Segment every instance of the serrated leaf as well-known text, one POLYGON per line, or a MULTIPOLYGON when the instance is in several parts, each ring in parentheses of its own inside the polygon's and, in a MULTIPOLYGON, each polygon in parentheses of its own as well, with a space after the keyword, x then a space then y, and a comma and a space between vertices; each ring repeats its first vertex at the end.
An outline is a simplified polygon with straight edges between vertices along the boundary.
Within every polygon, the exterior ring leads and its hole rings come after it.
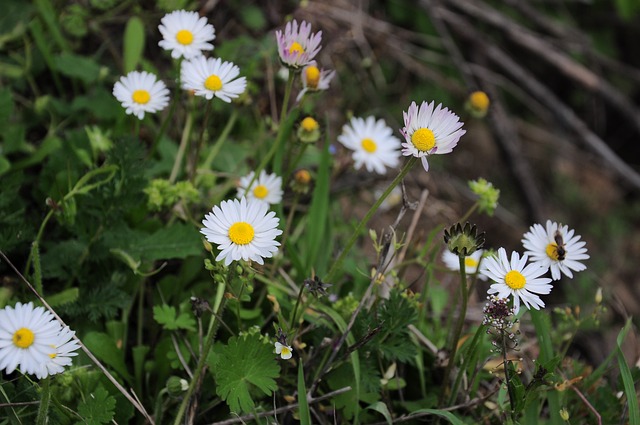
POLYGON ((176 310, 173 306, 165 305, 160 306, 154 306, 153 311, 153 318, 167 330, 172 330, 183 329, 192 331, 196 331, 195 320, 187 313, 183 313, 177 314, 176 310))
POLYGON ((47 302, 50 306, 54 307, 63 305, 68 304, 74 302, 78 299, 79 295, 79 290, 78 286, 73 288, 70 288, 57 293, 46 297, 47 302))
POLYGON ((78 412, 83 418, 83 422, 79 422, 76 424, 93 425, 97 425, 110 423, 114 416, 114 410, 116 405, 116 401, 104 388, 100 386, 84 400, 78 405, 78 412))
POLYGON ((215 359, 213 371, 218 385, 216 389, 217 394, 226 401, 232 412, 251 412, 255 405, 250 391, 256 388, 266 395, 270 395, 278 388, 275 379, 280 375, 280 366, 274 358, 273 347, 264 343, 260 339, 260 334, 243 337, 234 337, 230 338, 227 345, 221 347, 219 354, 215 359))
POLYGON ((133 16, 128 21, 124 33, 123 59, 124 71, 125 74, 135 69, 142 56, 142 53, 144 49, 145 39, 144 26, 141 19, 139 17, 133 16))
POLYGON ((57 70, 64 75, 71 78, 76 78, 87 84, 89 84, 97 80, 100 72, 100 66, 93 60, 86 57, 68 53, 62 53, 54 57, 54 62, 57 70))

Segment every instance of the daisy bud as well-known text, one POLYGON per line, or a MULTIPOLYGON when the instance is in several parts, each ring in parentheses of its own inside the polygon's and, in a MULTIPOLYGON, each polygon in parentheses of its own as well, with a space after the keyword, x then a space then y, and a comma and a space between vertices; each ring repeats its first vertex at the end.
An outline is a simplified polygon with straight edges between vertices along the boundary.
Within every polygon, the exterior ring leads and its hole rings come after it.
POLYGON ((564 421, 568 421, 570 417, 569 414, 569 413, 566 408, 563 407, 559 412, 560 416, 564 421))
POLYGON ((476 118, 483 118, 487 113, 488 109, 490 105, 490 101, 486 93, 482 91, 475 91, 471 93, 467 99, 465 106, 468 111, 476 118))
POLYGON ((189 383, 184 379, 176 376, 172 376, 167 380, 166 387, 167 391, 171 396, 178 397, 182 395, 189 387, 189 383))
POLYGON ((304 143, 314 143, 319 140, 320 136, 320 127, 318 122, 312 117, 308 116, 301 121, 297 131, 297 135, 300 140, 304 143))
POLYGON ((309 171, 305 169, 300 169, 294 173, 292 181, 290 185, 293 191, 297 193, 304 194, 308 192, 311 185, 311 181, 312 179, 311 175, 309 171))
POLYGON ((485 233, 483 232, 478 235, 476 225, 472 226, 467 222, 463 228, 460 223, 452 226, 449 230, 445 230, 444 236, 444 240, 449 250, 453 253, 459 256, 469 256, 484 245, 485 237, 485 233))

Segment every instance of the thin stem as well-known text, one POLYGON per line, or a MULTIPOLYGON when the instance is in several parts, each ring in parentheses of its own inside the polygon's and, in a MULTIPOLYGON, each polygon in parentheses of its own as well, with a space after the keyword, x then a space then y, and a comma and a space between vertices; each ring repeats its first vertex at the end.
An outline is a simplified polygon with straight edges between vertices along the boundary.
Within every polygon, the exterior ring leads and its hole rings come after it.
POLYGON ((297 311, 301 301, 303 292, 304 292, 304 284, 305 283, 301 284, 300 288, 296 302, 294 309, 292 313, 292 318, 291 316, 290 323, 291 329, 292 329, 297 326, 295 325, 296 321, 297 311))
POLYGON ((169 111, 167 115, 163 121, 160 129, 154 140, 153 144, 148 155, 149 157, 153 157, 160 141, 168 125, 172 118, 176 108, 177 103, 180 98, 179 94, 181 86, 181 64, 183 59, 181 57, 177 63, 177 75, 176 84, 172 98, 169 111))
POLYGON ((209 117, 211 114, 211 101, 207 101, 206 104, 202 126, 198 140, 197 144, 195 146, 192 150, 188 167, 189 176, 189 180, 193 182, 196 174, 197 165, 198 161, 199 153, 201 149, 204 142, 204 136, 208 125, 209 117))
POLYGON ((363 228, 372 217, 382 203, 392 191, 408 173, 417 160, 417 157, 411 157, 406 163, 398 175, 391 183, 385 191, 367 213, 357 226, 338 258, 333 264, 326 277, 326 282, 335 282, 335 274, 339 271, 346 256, 359 236, 363 228))
POLYGON ((143 335, 144 313, 144 300, 145 284, 145 280, 146 279, 142 278, 140 283, 138 297, 138 303, 137 308, 138 306, 137 318, 138 322, 137 327, 137 345, 142 347, 143 343, 143 335))
POLYGON ((238 115, 238 109, 234 108, 228 121, 225 127, 212 148, 203 164, 202 168, 206 170, 206 169, 210 169, 215 158, 221 149, 225 142, 237 119, 238 115))
MULTIPOLYGON (((451 343, 451 347, 449 351, 449 361, 445 370, 444 378, 445 380, 445 388, 449 387, 450 374, 454 366, 458 343, 464 324, 466 314, 468 297, 468 292, 466 274, 465 259, 465 255, 459 255, 460 277, 460 284, 461 306, 457 323, 451 343)), ((446 392, 446 390, 443 394, 442 401, 446 392)), ((451 396, 456 397, 453 393, 451 396)))
POLYGON ((51 397, 50 383, 50 379, 51 378, 47 377, 40 381, 41 385, 41 398, 37 416, 36 421, 36 425, 45 425, 48 421, 48 414, 51 397))
POLYGON ((468 219, 474 211, 478 208, 479 204, 479 202, 476 202, 461 218, 458 222, 462 223, 468 220, 468 219))
POLYGON ((188 114, 183 131, 180 144, 169 179, 170 183, 174 183, 176 179, 184 156, 190 137, 191 131, 193 124, 193 109, 188 114))
POLYGON ((502 347, 503 357, 503 366, 505 374, 505 380, 507 387, 510 403, 510 417, 513 423, 516 423, 515 412, 514 410, 515 406, 515 395, 512 387, 510 381, 509 369, 508 364, 507 353, 506 334, 504 330, 501 330, 502 347))

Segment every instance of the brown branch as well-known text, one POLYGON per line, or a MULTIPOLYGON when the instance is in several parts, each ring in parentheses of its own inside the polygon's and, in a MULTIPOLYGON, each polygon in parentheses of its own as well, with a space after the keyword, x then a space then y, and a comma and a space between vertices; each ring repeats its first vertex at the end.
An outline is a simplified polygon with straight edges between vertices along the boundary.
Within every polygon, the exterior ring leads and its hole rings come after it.
MULTIPOLYGON (((299 403, 295 403, 290 405, 271 410, 271 411, 247 415, 213 423, 209 425, 230 425, 238 423, 243 423, 246 421, 258 418, 270 416, 289 411, 297 409, 299 407, 299 403)), ((336 390, 316 398, 308 399, 308 404, 311 405, 332 397, 342 394, 351 390, 351 386, 349 386, 336 390)))

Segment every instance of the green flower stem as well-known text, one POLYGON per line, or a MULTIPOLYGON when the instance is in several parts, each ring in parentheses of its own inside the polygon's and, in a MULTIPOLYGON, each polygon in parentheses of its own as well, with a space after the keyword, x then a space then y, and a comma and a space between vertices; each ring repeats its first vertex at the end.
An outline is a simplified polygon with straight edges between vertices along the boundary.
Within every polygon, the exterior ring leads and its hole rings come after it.
POLYGON ((179 93, 181 89, 181 65, 183 58, 180 58, 177 63, 177 75, 176 84, 173 95, 171 97, 171 102, 169 111, 167 115, 163 121, 160 129, 154 140, 153 144, 149 152, 148 156, 150 157, 154 156, 158 145, 168 125, 172 118, 175 111, 176 106, 180 98, 179 93))
POLYGON ((143 276, 140 280, 139 291, 138 290, 137 321, 138 321, 137 328, 137 345, 142 347, 143 343, 143 339, 144 311, 144 304, 145 282, 146 279, 143 276))
POLYGON ((200 151, 204 142, 204 137, 211 113, 211 107, 212 101, 207 101, 204 113, 204 117, 198 141, 192 150, 191 154, 189 155, 188 168, 189 180, 193 183, 195 178, 198 160, 200 151))
POLYGON ((210 322, 208 330, 198 363, 188 389, 184 396, 173 425, 180 425, 180 424, 193 395, 200 384, 201 380, 201 376, 205 368, 207 358, 213 344, 217 328, 216 324, 216 320, 219 316, 219 312, 224 308, 224 294, 226 287, 226 282, 219 282, 213 308, 213 313, 210 322))
POLYGON ((463 223, 468 220, 468 219, 471 215, 479 206, 479 202, 477 201, 460 219, 458 222, 461 223, 463 223))
MULTIPOLYGON (((457 374, 456 380, 452 389, 449 401, 449 405, 454 405, 455 403, 456 395, 461 383, 464 372, 468 369, 470 361, 476 357, 471 355, 477 348, 481 338, 486 332, 486 328, 484 325, 480 325, 476 331, 472 340, 471 343, 467 345, 467 348, 463 354, 465 356, 463 365, 461 365, 461 372, 457 374)), ((471 387, 471 380, 469 383, 469 387, 471 387)))
POLYGON ((175 183, 187 146, 189 142, 190 137, 193 124, 193 110, 192 108, 187 117, 183 130, 180 144, 169 179, 170 183, 175 183))
POLYGON ((285 130, 284 129, 287 116, 288 105, 295 77, 295 72, 290 71, 285 90, 278 128, 276 139, 267 153, 254 171, 254 176, 247 186, 245 192, 245 196, 250 188, 258 177, 260 173, 267 165, 276 153, 283 142, 285 130))
POLYGON ((377 201, 370 209, 365 216, 360 222, 356 228, 337 259, 333 264, 326 277, 325 282, 335 282, 336 273, 340 271, 343 261, 359 236, 363 228, 371 218, 391 192, 402 180, 406 176, 418 159, 415 157, 411 157, 406 163, 400 172, 377 201))
POLYGON ((215 158, 221 149, 224 144, 236 121, 238 116, 238 112, 237 108, 234 108, 225 127, 220 135, 214 144, 202 166, 203 169, 210 169, 212 165, 215 158))
POLYGON ((292 312, 292 315, 290 319, 290 331, 297 327, 295 324, 296 322, 297 311, 301 301, 303 292, 304 292, 304 283, 302 283, 300 287, 299 293, 296 302, 295 306, 292 312))
MULTIPOLYGON (((290 232, 293 219, 300 198, 300 194, 296 192, 286 221, 285 228, 282 235, 281 240, 281 246, 283 253, 286 248, 286 243, 290 232)), ((283 256, 277 256, 274 261, 269 275, 270 279, 274 277, 278 269, 283 256)), ((287 179, 282 179, 285 181, 287 179)))
POLYGON ((49 377, 40 380, 41 388, 41 398, 37 416, 36 421, 36 425, 44 425, 48 423, 48 413, 51 400, 50 379, 49 377))
MULTIPOLYGON (((451 343, 451 347, 449 351, 449 360, 444 374, 445 384, 446 389, 448 386, 450 375, 454 365, 456 356, 458 342, 463 328, 467 310, 468 292, 466 274, 465 259, 465 255, 459 255, 460 275, 461 305, 458 319, 451 343)), ((445 391, 441 400, 443 400, 446 393, 445 391)), ((455 397, 455 394, 451 394, 451 397, 455 397)))
POLYGON ((512 422, 516 424, 515 411, 515 395, 511 384, 510 379, 507 355, 506 332, 501 329, 502 350, 503 354, 503 365, 505 376, 505 380, 510 403, 510 417, 512 422))

